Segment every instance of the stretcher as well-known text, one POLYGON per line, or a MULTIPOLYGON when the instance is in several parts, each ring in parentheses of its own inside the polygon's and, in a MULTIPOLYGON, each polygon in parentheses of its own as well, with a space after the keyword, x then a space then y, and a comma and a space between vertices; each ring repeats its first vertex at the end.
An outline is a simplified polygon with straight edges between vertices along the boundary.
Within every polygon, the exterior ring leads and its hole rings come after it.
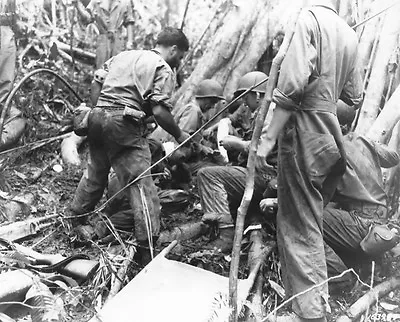
MULTIPOLYGON (((174 241, 158 255, 113 298, 105 304, 101 310, 89 322, 111 322, 115 321, 124 322, 138 321, 143 322, 162 321, 187 322, 222 321, 228 318, 230 311, 228 303, 229 278, 190 265, 164 258, 178 242, 174 241)), ((239 312, 251 289, 260 266, 260 261, 254 268, 247 279, 239 280, 238 287, 238 310, 239 312)))

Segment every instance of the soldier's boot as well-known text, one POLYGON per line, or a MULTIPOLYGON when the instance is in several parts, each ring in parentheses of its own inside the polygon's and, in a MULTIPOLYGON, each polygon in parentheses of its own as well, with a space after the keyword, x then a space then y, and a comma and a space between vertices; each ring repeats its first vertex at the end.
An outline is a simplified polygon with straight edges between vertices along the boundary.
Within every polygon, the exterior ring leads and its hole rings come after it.
POLYGON ((234 225, 228 225, 230 226, 219 227, 219 232, 218 237, 214 240, 208 243, 205 247, 206 249, 215 250, 223 253, 227 253, 231 252, 233 245, 234 236, 235 234, 234 225))

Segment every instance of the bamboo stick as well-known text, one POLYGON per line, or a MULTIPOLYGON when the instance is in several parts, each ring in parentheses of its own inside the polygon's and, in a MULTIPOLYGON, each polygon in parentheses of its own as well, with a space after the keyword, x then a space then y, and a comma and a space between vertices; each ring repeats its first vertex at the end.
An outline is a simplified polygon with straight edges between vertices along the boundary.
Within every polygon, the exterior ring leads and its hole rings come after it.
POLYGON ((132 246, 130 247, 129 248, 129 252, 121 267, 118 271, 117 273, 117 277, 114 284, 112 286, 110 290, 110 292, 106 301, 107 302, 111 299, 119 292, 122 287, 122 284, 125 277, 127 273, 129 266, 129 265, 133 260, 133 258, 136 252, 133 246, 132 246))
POLYGON ((293 36, 299 13, 301 8, 300 7, 296 17, 288 27, 285 37, 277 55, 274 59, 271 67, 270 76, 267 82, 265 97, 261 105, 259 112, 257 116, 254 130, 250 146, 247 167, 247 174, 245 191, 237 214, 234 242, 232 252, 232 259, 230 268, 229 283, 229 304, 232 309, 230 319, 230 321, 238 322, 237 293, 238 274, 240 255, 240 251, 245 217, 254 192, 255 158, 258 144, 265 118, 272 100, 273 91, 277 83, 280 66, 285 56, 291 42, 293 36))

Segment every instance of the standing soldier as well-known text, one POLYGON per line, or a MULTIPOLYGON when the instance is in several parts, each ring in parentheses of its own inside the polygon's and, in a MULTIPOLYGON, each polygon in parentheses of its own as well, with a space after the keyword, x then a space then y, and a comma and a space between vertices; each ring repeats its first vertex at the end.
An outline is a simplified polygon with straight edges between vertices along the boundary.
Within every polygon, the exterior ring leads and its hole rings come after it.
MULTIPOLYGON (((96 107, 90 111, 88 119, 88 129, 89 157, 87 168, 78 186, 70 209, 71 215, 77 217, 72 220, 72 225, 76 227, 75 231, 79 234, 79 226, 85 223, 87 217, 79 217, 80 214, 92 211, 102 196, 108 181, 108 175, 112 166, 121 185, 125 186, 135 179, 151 165, 151 156, 146 133, 146 118, 153 115, 159 125, 175 138, 179 144, 190 136, 181 130, 176 124, 170 112, 172 107, 169 100, 174 88, 174 75, 172 69, 178 65, 189 45, 186 37, 181 30, 173 28, 165 28, 158 36, 156 49, 150 50, 139 50, 125 51, 113 57, 105 63, 108 73, 105 77, 96 107)), ((141 247, 137 250, 142 256, 142 262, 146 263, 149 259, 149 244, 158 237, 160 226, 160 206, 155 185, 148 172, 142 179, 125 190, 126 195, 131 205, 134 224, 135 236, 141 247)))
POLYGON ((128 50, 133 49, 133 45, 134 9, 133 0, 117 0, 113 1, 109 0, 91 0, 85 9, 83 5, 79 0, 77 3, 77 9, 79 14, 86 23, 94 21, 99 31, 99 34, 97 38, 96 61, 96 68, 101 68, 105 61, 126 49, 128 50), (127 33, 127 41, 125 47, 125 42, 124 27, 126 27, 127 33))
POLYGON ((286 293, 288 297, 302 293, 293 300, 292 307, 296 315, 291 316, 295 320, 326 321, 326 314, 329 307, 328 300, 327 271, 323 240, 323 206, 328 202, 345 170, 346 162, 341 131, 336 115, 336 105, 339 98, 350 106, 359 104, 362 94, 360 75, 356 69, 357 37, 354 31, 337 14, 339 1, 331 0, 315 0, 315 5, 305 9, 300 14, 293 38, 281 67, 277 87, 274 92, 273 99, 276 105, 271 123, 261 140, 257 152, 257 167, 267 166, 266 158, 279 137, 278 150, 278 194, 277 237, 286 293))

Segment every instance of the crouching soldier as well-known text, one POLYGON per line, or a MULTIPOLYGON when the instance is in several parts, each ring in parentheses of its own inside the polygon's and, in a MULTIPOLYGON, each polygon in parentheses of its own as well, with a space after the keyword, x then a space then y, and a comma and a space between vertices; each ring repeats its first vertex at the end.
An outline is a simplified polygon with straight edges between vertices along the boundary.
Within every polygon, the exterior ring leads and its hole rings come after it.
MULTIPOLYGON (((246 167, 247 152, 254 127, 255 116, 265 92, 265 85, 260 85, 248 93, 244 98, 244 107, 249 109, 251 115, 253 115, 251 124, 248 127, 247 140, 237 137, 231 135, 223 139, 221 143, 228 151, 236 151, 240 153, 239 159, 242 161, 240 166, 225 166, 207 167, 200 170, 197 178, 198 186, 198 190, 204 215, 202 220, 210 225, 216 225, 219 231, 218 238, 208 244, 207 248, 219 250, 223 252, 229 252, 233 246, 234 228, 234 219, 242 198, 245 188, 247 172, 246 167)), ((261 219, 260 214, 259 203, 263 196, 264 191, 268 188, 271 180, 276 178, 276 170, 272 167, 269 169, 264 169, 256 173, 255 178, 254 192, 249 211, 250 217, 248 223, 255 224, 259 224, 261 219)), ((259 72, 252 72, 243 76, 239 83, 238 91, 235 94, 237 95, 268 77, 266 74, 259 72)), ((276 158, 272 154, 268 160, 269 164, 276 165, 276 158)))
MULTIPOLYGON (((324 209, 323 224, 325 243, 330 247, 326 247, 326 257, 329 276, 339 275, 349 267, 361 269, 372 260, 376 260, 386 251, 395 246, 399 239, 395 229, 387 225, 387 196, 384 189, 381 168, 390 168, 396 166, 399 162, 399 156, 396 151, 355 133, 348 133, 344 138, 344 145, 347 157, 347 165, 346 170, 338 186, 331 203, 324 209)), ((350 107, 342 104, 338 106, 337 114, 342 127, 352 123, 354 114, 347 111, 350 107)), ((331 287, 351 285, 351 274, 346 274, 342 279, 333 281, 331 287)))
MULTIPOLYGON (((201 81, 196 89, 194 99, 186 105, 176 107, 172 112, 175 121, 182 130, 188 134, 192 134, 198 130, 206 121, 206 113, 214 108, 225 99, 223 95, 223 88, 217 81, 210 79, 206 79, 201 81)), ((197 175, 197 171, 202 167, 215 165, 224 164, 223 160, 210 146, 203 138, 202 131, 193 138, 191 146, 182 148, 176 152, 169 158, 169 162, 172 169, 173 180, 180 186, 186 185, 191 181, 191 177, 197 175), (180 171, 175 171, 176 167, 180 171), (187 172, 184 176, 182 172, 187 172), (175 175, 179 172, 179 176, 175 175)), ((166 152, 175 147, 177 143, 175 139, 159 126, 149 137, 150 139, 164 144, 166 152)))
MULTIPOLYGON (((331 202, 323 210, 323 234, 328 274, 329 278, 339 275, 350 267, 359 270, 372 260, 376 259, 386 251, 395 246, 399 239, 395 231, 387 225, 387 196, 384 190, 381 169, 396 166, 399 162, 399 155, 393 150, 384 145, 377 143, 355 133, 346 133, 353 120, 355 113, 355 109, 339 101, 337 107, 337 114, 344 136, 344 146, 347 158, 347 164, 345 172, 340 181, 331 202)), ((330 293, 346 290, 353 285, 355 278, 351 274, 347 274, 342 277, 332 280, 329 285, 330 293)), ((261 207, 273 204, 265 199, 261 203, 261 207)))

